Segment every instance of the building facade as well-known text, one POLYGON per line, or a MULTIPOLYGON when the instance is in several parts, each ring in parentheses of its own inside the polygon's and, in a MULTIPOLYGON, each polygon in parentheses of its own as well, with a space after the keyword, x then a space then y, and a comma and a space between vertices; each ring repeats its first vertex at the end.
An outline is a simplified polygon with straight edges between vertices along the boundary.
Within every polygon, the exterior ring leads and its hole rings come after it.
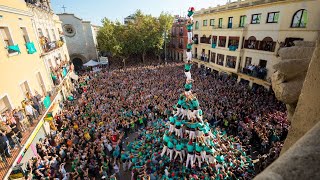
POLYGON ((33 21, 32 14, 24 1, 15 0, 11 1, 2 1, 0 7, 1 19, 0 21, 1 41, 0 45, 3 50, 0 51, 1 60, 0 61, 0 109, 1 113, 7 110, 11 110, 15 108, 21 107, 21 103, 26 97, 26 93, 33 94, 37 91, 41 94, 45 94, 51 90, 53 83, 44 62, 40 57, 42 52, 35 29, 33 26, 33 21))
POLYGON ((2 156, 2 160, 0 163, 0 179, 8 179, 13 167, 17 164, 28 161, 34 155, 32 148, 39 139, 50 134, 50 123, 43 118, 49 113, 55 113, 59 108, 59 101, 63 101, 70 93, 73 88, 70 78, 72 68, 70 68, 67 48, 58 29, 62 30, 61 22, 57 16, 53 14, 49 2, 31 1, 11 0, 9 1, 1 0, 0 7, 0 48, 3 48, 0 52, 0 123, 1 128, 6 126, 13 110, 21 111, 25 118, 20 122, 30 129, 22 133, 21 143, 18 148, 11 149, 11 157, 2 156), (38 101, 42 108, 41 115, 33 118, 33 125, 28 121, 24 107, 26 102, 32 102, 31 97, 38 94, 43 97, 38 101))
POLYGON ((169 58, 170 58, 177 61, 183 61, 186 57, 186 48, 188 39, 187 37, 186 20, 180 17, 177 17, 174 22, 171 31, 171 35, 170 42, 168 46, 169 49, 168 54, 169 58))
POLYGON ((238 76, 238 81, 244 80, 251 85, 258 84, 266 87, 270 87, 270 76, 274 71, 272 66, 279 61, 278 52, 280 48, 285 47, 292 46, 295 40, 315 41, 320 29, 320 23, 318 19, 320 12, 318 8, 320 4, 318 0, 287 0, 281 1, 259 0, 245 0, 226 4, 226 5, 206 9, 202 9, 196 12, 194 16, 194 37, 193 56, 195 61, 213 70, 238 76))
POLYGON ((96 35, 96 26, 91 25, 91 21, 84 21, 73 14, 62 13, 64 14, 57 14, 62 22, 63 33, 64 33, 67 45, 69 51, 70 59, 74 63, 76 69, 80 68, 82 65, 90 60, 97 60, 98 58, 97 46, 96 35), (78 48, 72 48, 76 46, 78 48))

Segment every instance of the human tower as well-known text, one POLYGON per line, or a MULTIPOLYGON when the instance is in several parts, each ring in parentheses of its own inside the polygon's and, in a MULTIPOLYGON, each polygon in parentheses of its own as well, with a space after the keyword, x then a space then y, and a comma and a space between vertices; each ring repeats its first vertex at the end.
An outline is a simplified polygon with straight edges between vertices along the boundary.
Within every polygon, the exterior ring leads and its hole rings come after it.
POLYGON ((173 115, 169 117, 168 127, 170 128, 164 133, 163 140, 163 147, 161 156, 168 155, 171 161, 176 160, 179 155, 181 164, 185 162, 185 167, 193 167, 197 165, 200 169, 204 162, 209 165, 213 164, 215 160, 214 137, 210 129, 208 122, 204 122, 202 115, 203 114, 196 96, 192 91, 192 86, 193 80, 191 76, 191 69, 192 65, 191 61, 192 55, 191 51, 193 42, 192 37, 193 17, 194 9, 192 6, 188 11, 187 23, 186 24, 188 32, 187 57, 184 67, 186 78, 186 82, 184 86, 185 91, 180 96, 177 103, 174 107, 173 115))

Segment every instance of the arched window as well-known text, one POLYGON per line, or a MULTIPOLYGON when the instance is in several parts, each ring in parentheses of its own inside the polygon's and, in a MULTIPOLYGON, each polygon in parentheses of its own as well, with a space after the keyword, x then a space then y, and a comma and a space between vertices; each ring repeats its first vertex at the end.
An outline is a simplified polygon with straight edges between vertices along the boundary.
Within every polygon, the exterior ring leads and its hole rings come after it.
POLYGON ((292 19, 291 27, 294 28, 305 28, 307 23, 307 10, 303 9, 299 10, 294 14, 294 15, 292 19))

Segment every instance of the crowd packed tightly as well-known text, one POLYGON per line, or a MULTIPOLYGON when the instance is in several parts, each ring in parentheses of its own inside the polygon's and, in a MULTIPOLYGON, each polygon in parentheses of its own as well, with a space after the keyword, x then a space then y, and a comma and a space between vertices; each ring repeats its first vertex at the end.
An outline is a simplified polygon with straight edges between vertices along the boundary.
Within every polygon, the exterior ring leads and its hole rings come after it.
MULTIPOLYGON (((181 153, 161 153, 163 149, 164 135, 169 133, 169 118, 174 111, 173 105, 177 104, 179 94, 184 93, 185 78, 182 64, 171 64, 166 66, 154 66, 130 68, 125 71, 118 71, 90 73, 85 73, 79 77, 79 81, 74 83, 77 90, 73 92, 74 100, 70 99, 63 104, 63 109, 55 118, 55 127, 52 135, 38 143, 36 147, 38 156, 30 160, 28 166, 29 178, 42 179, 50 178, 69 179, 124 179, 124 175, 131 171, 131 179, 209 179, 242 179, 251 178, 271 162, 278 156, 289 126, 286 118, 285 107, 277 101, 272 93, 262 88, 250 89, 245 84, 237 84, 235 79, 214 74, 208 74, 200 69, 193 69, 193 93, 196 93, 203 113, 203 121, 208 123, 214 138, 215 158, 212 163, 203 161, 200 169, 198 164, 186 166, 186 161, 180 161, 188 155, 181 153), (133 141, 126 143, 128 136, 137 135, 134 131, 139 134, 133 141), (257 161, 254 166, 252 159, 257 161)), ((173 142, 175 151, 180 148, 187 150, 189 142, 180 140, 181 147, 177 147, 178 142, 173 142)))

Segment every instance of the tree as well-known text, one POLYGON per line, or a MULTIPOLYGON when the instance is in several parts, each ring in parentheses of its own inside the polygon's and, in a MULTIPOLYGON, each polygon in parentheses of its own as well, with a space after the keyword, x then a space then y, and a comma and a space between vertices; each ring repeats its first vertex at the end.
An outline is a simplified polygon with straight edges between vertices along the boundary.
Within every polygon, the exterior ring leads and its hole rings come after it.
POLYGON ((122 24, 119 22, 113 22, 106 18, 102 19, 103 27, 99 31, 97 36, 98 46, 101 51, 106 51, 111 52, 114 56, 119 57, 122 59, 126 59, 133 55, 140 56, 143 63, 145 62, 145 57, 148 52, 152 52, 160 58, 161 51, 163 47, 164 41, 164 36, 165 32, 168 32, 172 25, 173 21, 173 17, 166 13, 162 13, 158 18, 143 14, 141 10, 137 10, 133 16, 135 21, 130 22, 126 25, 122 24))

